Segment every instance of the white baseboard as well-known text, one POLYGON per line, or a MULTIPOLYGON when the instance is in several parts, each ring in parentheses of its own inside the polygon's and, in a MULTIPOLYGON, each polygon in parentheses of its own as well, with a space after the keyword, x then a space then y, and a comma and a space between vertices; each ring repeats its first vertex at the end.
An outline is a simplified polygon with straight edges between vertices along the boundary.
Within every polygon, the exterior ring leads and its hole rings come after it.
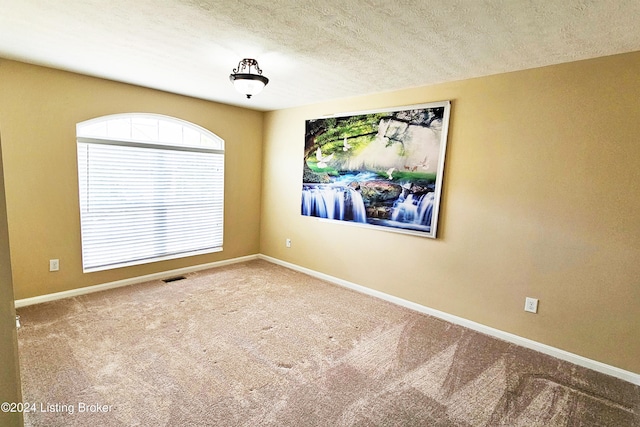
POLYGON ((106 290, 154 280, 163 279, 206 269, 218 267, 258 259, 257 254, 193 266, 141 276, 130 278, 112 282, 44 295, 40 296, 17 300, 15 302, 15 308, 18 308, 71 297, 102 291, 106 290))
POLYGON ((611 376, 621 379, 636 385, 640 385, 640 374, 628 371, 544 344, 503 331, 466 319, 437 310, 400 298, 341 279, 268 256, 260 254, 259 258, 347 288, 411 309, 415 311, 436 317, 444 320, 511 343, 543 353, 562 360, 611 376))

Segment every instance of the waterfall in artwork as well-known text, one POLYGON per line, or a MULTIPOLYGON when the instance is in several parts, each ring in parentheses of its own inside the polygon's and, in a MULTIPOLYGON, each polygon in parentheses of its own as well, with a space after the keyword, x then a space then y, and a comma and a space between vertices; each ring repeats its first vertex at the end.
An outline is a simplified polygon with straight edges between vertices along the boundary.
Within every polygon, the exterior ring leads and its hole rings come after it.
POLYGON ((366 212, 363 200, 361 194, 352 188, 348 187, 340 186, 316 184, 305 184, 302 193, 302 215, 321 217, 320 218, 343 220, 366 223, 366 212))
POLYGON ((412 193, 405 197, 399 197, 394 206, 391 220, 404 223, 429 226, 431 225, 434 200, 434 192, 429 192, 416 199, 412 193))

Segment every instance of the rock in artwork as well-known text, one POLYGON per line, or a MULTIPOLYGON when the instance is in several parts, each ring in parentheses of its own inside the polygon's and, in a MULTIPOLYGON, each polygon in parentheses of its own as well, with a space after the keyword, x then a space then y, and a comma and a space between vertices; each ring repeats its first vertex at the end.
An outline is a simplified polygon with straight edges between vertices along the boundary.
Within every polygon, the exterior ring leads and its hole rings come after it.
POLYGON ((306 121, 301 210, 303 215, 385 228, 389 231, 401 231, 435 238, 437 226, 450 108, 450 101, 418 105, 369 112, 320 118, 306 121))

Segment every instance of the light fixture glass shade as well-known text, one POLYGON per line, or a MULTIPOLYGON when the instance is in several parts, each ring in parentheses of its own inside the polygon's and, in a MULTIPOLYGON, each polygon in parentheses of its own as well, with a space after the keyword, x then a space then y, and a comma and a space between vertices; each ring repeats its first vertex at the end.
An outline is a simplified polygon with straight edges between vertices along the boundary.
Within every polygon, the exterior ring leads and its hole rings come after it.
POLYGON ((240 93, 245 94, 249 98, 253 95, 255 95, 262 91, 268 82, 267 78, 259 75, 251 74, 235 74, 230 76, 230 78, 233 83, 236 90, 240 93))
POLYGON ((237 69, 233 69, 233 73, 229 76, 230 80, 234 85, 237 91, 247 96, 247 98, 251 98, 251 96, 261 92, 268 83, 269 79, 261 75, 263 71, 259 68, 257 60, 244 58, 239 64, 237 69), (251 67, 255 68, 258 74, 251 73, 251 67), (246 72, 239 72, 241 71, 248 71, 246 72))

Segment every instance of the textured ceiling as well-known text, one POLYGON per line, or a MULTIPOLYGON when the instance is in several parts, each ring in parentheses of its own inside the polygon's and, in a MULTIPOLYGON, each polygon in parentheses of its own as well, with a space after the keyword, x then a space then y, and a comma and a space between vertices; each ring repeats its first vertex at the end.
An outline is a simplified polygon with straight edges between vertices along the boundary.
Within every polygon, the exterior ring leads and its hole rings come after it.
POLYGON ((640 50, 640 1, 636 0, 340 0, 307 1, 300 0, 0 0, 0 57, 18 60, 260 110, 271 110, 308 104, 326 100, 414 87, 614 54, 640 50), (256 58, 270 82, 263 92, 248 100, 234 90, 227 77, 243 57, 256 58))

